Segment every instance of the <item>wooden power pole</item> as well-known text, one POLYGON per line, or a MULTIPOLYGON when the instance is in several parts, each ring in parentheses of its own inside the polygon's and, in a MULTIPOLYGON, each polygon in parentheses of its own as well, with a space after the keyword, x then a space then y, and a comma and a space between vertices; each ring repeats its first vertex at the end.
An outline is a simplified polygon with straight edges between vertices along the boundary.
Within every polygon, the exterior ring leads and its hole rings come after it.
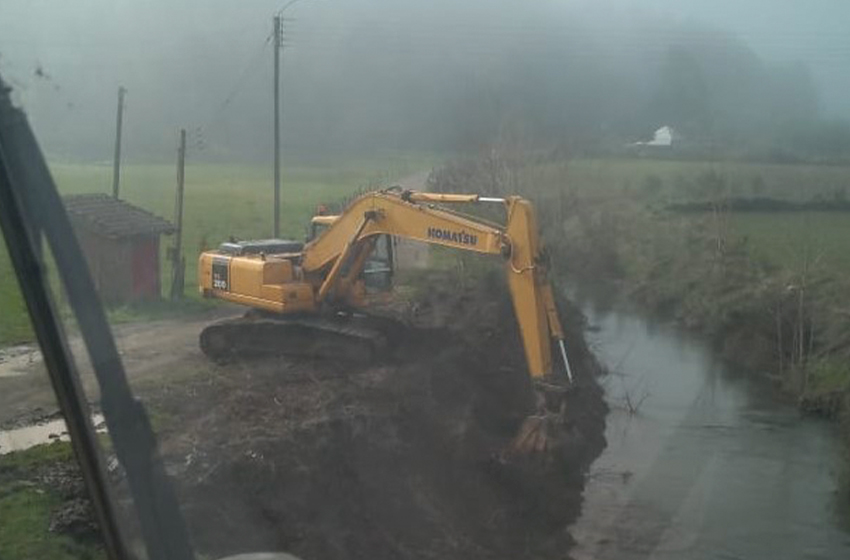
POLYGON ((281 16, 278 14, 274 16, 273 30, 274 36, 274 84, 273 88, 274 104, 274 115, 273 119, 274 133, 274 201, 273 238, 280 238, 280 124, 280 69, 281 31, 281 16))
POLYGON ((178 152, 177 177, 177 185, 175 205, 175 238, 172 256, 172 283, 170 296, 172 300, 180 299, 184 296, 185 278, 185 259, 182 254, 182 233, 185 167, 186 144, 186 130, 181 128, 178 152))
POLYGON ((119 197, 120 167, 121 147, 123 114, 124 106, 124 97, 126 90, 123 86, 119 86, 118 91, 118 101, 116 123, 116 131, 114 151, 113 174, 113 179, 112 190, 114 199, 119 197))

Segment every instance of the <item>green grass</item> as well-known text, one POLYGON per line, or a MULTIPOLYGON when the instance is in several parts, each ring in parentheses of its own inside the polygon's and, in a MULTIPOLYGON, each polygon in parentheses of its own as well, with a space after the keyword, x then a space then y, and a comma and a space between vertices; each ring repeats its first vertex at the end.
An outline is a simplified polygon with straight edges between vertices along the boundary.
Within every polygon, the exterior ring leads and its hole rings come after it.
POLYGON ((846 391, 850 388, 850 366, 844 360, 830 359, 825 358, 818 361, 810 366, 808 391, 813 394, 846 391))
POLYGON ((25 450, 14 452, 0 456, 0 482, 4 481, 6 475, 11 472, 32 470, 40 465, 63 461, 70 461, 74 460, 73 450, 68 442, 57 442, 59 441, 48 444, 35 446, 25 450))
MULTIPOLYGON (((721 181, 726 193, 733 196, 767 196, 790 200, 809 200, 817 196, 829 198, 842 189, 850 195, 850 166, 791 165, 735 162, 702 162, 637 159, 581 159, 557 163, 545 163, 532 166, 523 173, 522 182, 527 192, 545 199, 559 192, 575 191, 585 200, 627 200, 661 208, 666 202, 699 198, 699 186, 710 172, 721 181)), ((850 271, 850 213, 826 212, 789 212, 785 213, 733 213, 729 215, 730 234, 737 238, 746 237, 748 248, 754 258, 766 260, 779 267, 799 271, 806 260, 826 274, 843 275, 850 271)), ((703 215, 695 215, 694 220, 704 219, 703 215)))
POLYGON ((740 213, 729 216, 733 234, 746 237, 748 245, 753 256, 790 269, 794 271, 801 271, 808 260, 809 266, 821 272, 840 274, 850 273, 850 214, 834 212, 792 212, 788 213, 740 213))
POLYGON ((50 558, 56 560, 70 559, 79 560, 106 558, 102 547, 80 543, 67 536, 53 534, 48 531, 50 510, 60 503, 59 498, 51 493, 38 489, 20 489, 0 497, 0 518, 3 522, 0 526, 0 558, 29 559, 50 558))
POLYGON ((0 345, 8 344, 30 340, 32 336, 30 324, 25 305, 20 295, 17 279, 9 263, 5 245, 0 242, 0 345))
POLYGON ((707 162, 640 159, 577 159, 563 162, 535 165, 523 180, 530 189, 541 188, 544 192, 555 186, 564 189, 570 188, 590 196, 644 196, 647 179, 653 175, 660 180, 659 197, 678 198, 685 196, 692 183, 705 173, 713 171, 722 177, 733 193, 744 196, 758 193, 796 200, 807 200, 817 195, 827 195, 844 186, 850 194, 850 166, 792 165, 737 162, 707 162))
POLYGON ((70 444, 62 442, 55 442, 0 457, 0 525, 0 558, 29 559, 43 558, 77 560, 105 558, 104 550, 99 544, 78 542, 69 536, 52 533, 48 530, 52 510, 61 504, 62 499, 56 492, 30 479, 35 470, 42 465, 74 460, 70 444))
MULTIPOLYGON (((197 256, 202 249, 216 246, 231 236, 242 238, 270 237, 272 232, 272 204, 271 173, 268 165, 188 164, 186 170, 183 247, 186 258, 186 294, 196 296, 195 284, 197 256)), ((333 201, 360 188, 388 184, 405 176, 430 168, 434 161, 430 156, 390 154, 369 159, 316 161, 305 164, 283 165, 281 221, 283 236, 304 239, 308 220, 319 203, 333 201)), ((171 220, 174 210, 176 173, 173 165, 127 164, 122 167, 121 198, 171 220)), ((0 346, 31 340, 32 336, 28 320, 4 245, 0 251, 0 346)), ((61 194, 111 192, 111 167, 102 165, 53 163, 51 170, 61 194)), ((160 316, 163 310, 154 305, 121 309, 111 312, 112 319, 118 321, 134 320, 160 316)), ((162 285, 165 292, 170 285, 170 267, 164 252, 173 243, 167 235, 162 242, 162 285)))
MULTIPOLYGON (((538 164, 524 170, 522 180, 526 193, 545 197, 572 189, 589 198, 622 198, 656 203, 692 197, 695 184, 709 171, 718 174, 732 193, 743 195, 757 194, 803 200, 850 187, 850 168, 838 166, 790 165, 732 162, 697 162, 642 159, 576 159, 563 162, 538 164)), ((196 256, 202 248, 212 247, 232 235, 241 238, 268 237, 271 233, 272 198, 270 172, 267 165, 188 164, 187 168, 183 248, 187 263, 187 294, 195 297, 196 256)), ((388 155, 367 160, 314 161, 284 166, 281 215, 283 235, 298 239, 304 237, 306 224, 318 203, 334 200, 361 187, 388 183, 411 173, 430 168, 436 160, 425 156, 388 155)), ((820 256, 819 264, 843 273, 850 270, 850 253, 847 249, 850 230, 850 216, 843 214, 734 214, 731 219, 732 233, 747 237, 752 254, 783 266, 799 267, 803 255, 820 256)), ((173 218, 175 171, 172 165, 126 164, 123 169, 121 197, 169 219, 173 218)), ((0 346, 32 339, 28 320, 3 247, 0 251, 0 346)), ((55 163, 51 167, 62 194, 111 191, 111 170, 110 166, 55 163)), ((111 312, 112 321, 146 320, 186 310, 154 306, 125 307, 111 312)), ((165 236, 162 249, 162 286, 167 291, 171 272, 164 255, 172 240, 165 236)))

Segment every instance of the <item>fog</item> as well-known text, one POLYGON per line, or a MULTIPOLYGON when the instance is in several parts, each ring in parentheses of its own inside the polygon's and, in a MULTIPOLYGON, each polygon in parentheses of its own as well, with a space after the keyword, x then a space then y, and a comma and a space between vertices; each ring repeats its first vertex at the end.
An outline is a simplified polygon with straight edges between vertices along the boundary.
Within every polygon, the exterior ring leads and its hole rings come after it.
MULTIPOLYGON (((530 144, 578 152, 603 150, 647 137, 659 126, 672 125, 698 145, 728 145, 740 150, 769 151, 793 138, 824 144, 845 129, 831 120, 850 118, 850 66, 849 5, 841 1, 781 2, 761 0, 547 1, 449 1, 299 0, 286 8, 282 71, 284 152, 299 156, 332 152, 366 153, 378 150, 416 150, 444 153, 478 149, 507 130, 530 144)), ((132 161, 172 160, 177 129, 188 128, 195 158, 265 161, 271 152, 272 14, 287 2, 218 0, 0 0, 0 71, 15 89, 15 100, 27 110, 46 151, 55 159, 108 161, 112 147, 117 87, 127 87, 124 154, 132 161)))

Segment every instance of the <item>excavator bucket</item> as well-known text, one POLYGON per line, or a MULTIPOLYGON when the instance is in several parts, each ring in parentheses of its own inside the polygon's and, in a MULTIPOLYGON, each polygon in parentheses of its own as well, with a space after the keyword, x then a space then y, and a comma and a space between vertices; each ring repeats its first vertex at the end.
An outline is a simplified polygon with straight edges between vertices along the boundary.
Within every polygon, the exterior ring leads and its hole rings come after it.
POLYGON ((508 450, 510 455, 522 455, 545 452, 550 448, 549 433, 549 428, 552 420, 545 415, 534 415, 525 419, 519 431, 512 441, 508 450))
POLYGON ((537 412, 524 420, 517 433, 511 441, 506 450, 507 457, 545 453, 551 450, 558 442, 566 424, 567 397, 570 387, 539 384, 536 389, 537 399, 537 412))

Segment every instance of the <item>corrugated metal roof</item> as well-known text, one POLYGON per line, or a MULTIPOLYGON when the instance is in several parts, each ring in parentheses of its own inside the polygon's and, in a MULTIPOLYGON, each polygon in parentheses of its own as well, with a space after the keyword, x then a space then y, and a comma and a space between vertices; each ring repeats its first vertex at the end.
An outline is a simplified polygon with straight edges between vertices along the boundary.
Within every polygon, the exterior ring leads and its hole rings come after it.
POLYGON ((66 210, 73 221, 77 223, 82 223, 91 228, 94 232, 107 237, 120 238, 143 235, 154 235, 171 233, 175 231, 174 226, 168 221, 145 210, 120 199, 116 199, 104 193, 69 195, 63 199, 66 210))

